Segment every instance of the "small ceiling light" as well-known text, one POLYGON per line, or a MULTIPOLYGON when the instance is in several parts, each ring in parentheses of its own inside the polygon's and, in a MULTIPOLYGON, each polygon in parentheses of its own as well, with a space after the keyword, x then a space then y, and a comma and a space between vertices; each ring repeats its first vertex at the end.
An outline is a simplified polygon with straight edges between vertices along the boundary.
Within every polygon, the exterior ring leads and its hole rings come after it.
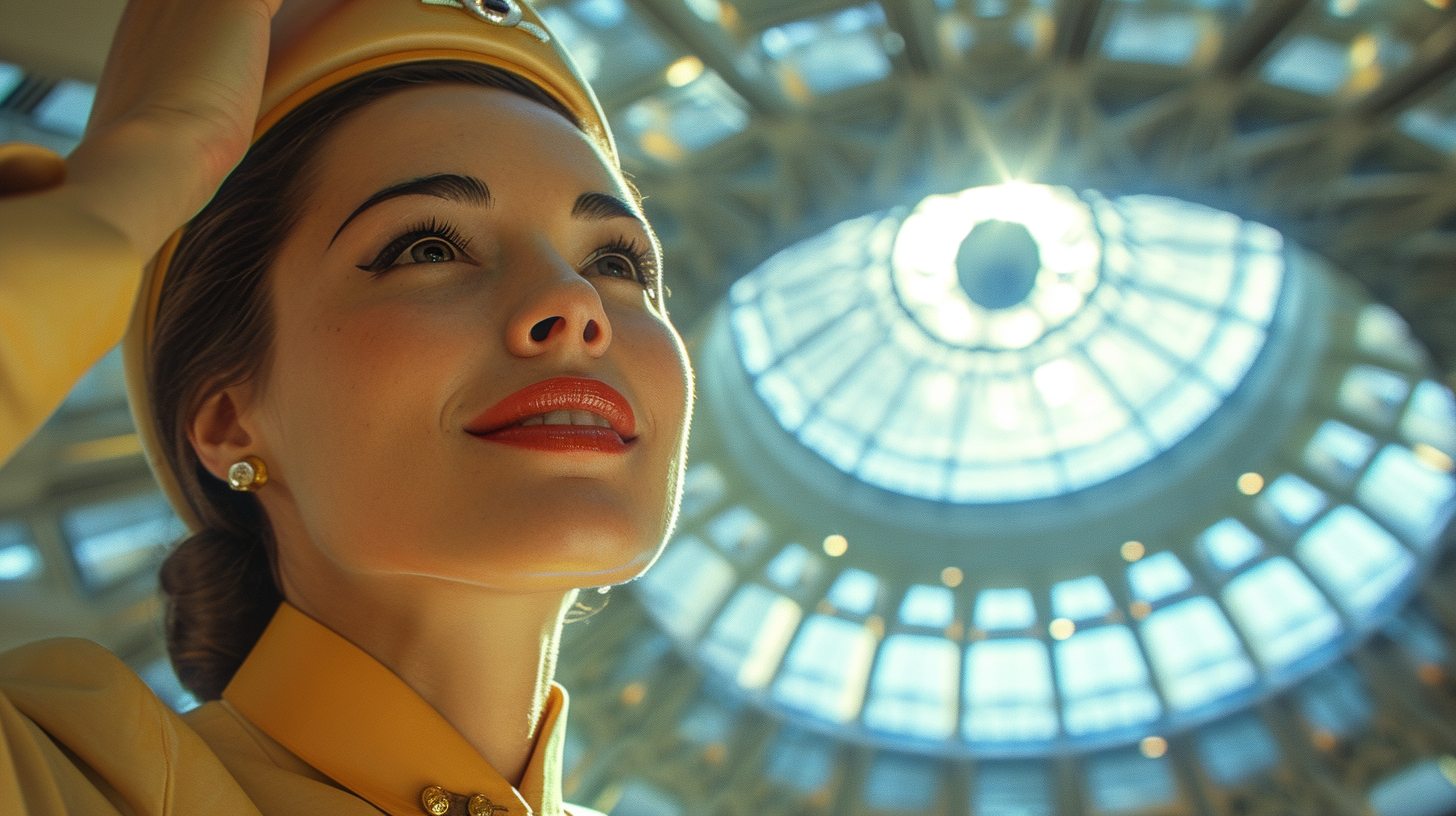
POLYGON ((681 87, 690 83, 702 75, 705 66, 698 57, 689 55, 676 60, 666 69, 665 78, 669 85, 673 87, 681 87))
POLYGON ((1236 482, 1237 488, 1243 495, 1252 496, 1258 494, 1264 487, 1265 481, 1263 476, 1254 472, 1246 472, 1238 477, 1236 482))
POLYGON ((1412 450, 1418 460, 1432 469, 1442 472, 1451 472, 1454 464, 1452 458, 1444 452, 1426 443, 1416 443, 1412 445, 1412 450))
POLYGON ((1076 627, 1074 622, 1066 618, 1056 618, 1050 622, 1048 629, 1049 633, 1054 640, 1065 640, 1070 637, 1075 633, 1076 627))
POLYGON ((1125 561, 1132 562, 1139 561, 1145 554, 1146 550, 1144 545, 1138 541, 1127 541, 1120 547, 1120 552, 1125 561))
POLYGON ((826 554, 832 557, 838 557, 843 555, 847 552, 848 544, 847 540, 844 535, 837 534, 833 534, 826 537, 823 542, 823 549, 826 554))
POLYGON ((1152 609, 1151 604, 1146 601, 1139 600, 1132 602, 1129 606, 1129 614, 1136 620, 1141 620, 1147 617, 1151 613, 1152 609))
POLYGON ((628 707, 634 707, 641 703, 645 696, 646 688, 642 682, 634 682, 625 686, 621 692, 621 702, 628 707))
POLYGON ((1161 757, 1166 753, 1168 746, 1167 740, 1159 736, 1148 736, 1141 740, 1139 746, 1141 753, 1146 757, 1150 759, 1156 759, 1161 757))
POLYGON ((953 588, 958 587, 963 581, 963 573, 961 569, 953 566, 944 568, 941 572, 940 577, 943 584, 948 587, 953 588))

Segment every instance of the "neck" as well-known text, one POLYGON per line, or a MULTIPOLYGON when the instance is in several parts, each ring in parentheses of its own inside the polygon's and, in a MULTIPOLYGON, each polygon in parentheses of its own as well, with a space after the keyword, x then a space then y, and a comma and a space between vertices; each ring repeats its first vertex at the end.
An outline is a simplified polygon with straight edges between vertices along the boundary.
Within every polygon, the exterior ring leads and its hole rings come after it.
POLYGON ((450 723, 509 783, 519 787, 535 745, 553 673, 563 614, 575 595, 571 591, 508 595, 468 585, 414 576, 393 576, 374 585, 329 586, 290 587, 285 575, 283 591, 290 603, 364 650, 403 680, 450 723))

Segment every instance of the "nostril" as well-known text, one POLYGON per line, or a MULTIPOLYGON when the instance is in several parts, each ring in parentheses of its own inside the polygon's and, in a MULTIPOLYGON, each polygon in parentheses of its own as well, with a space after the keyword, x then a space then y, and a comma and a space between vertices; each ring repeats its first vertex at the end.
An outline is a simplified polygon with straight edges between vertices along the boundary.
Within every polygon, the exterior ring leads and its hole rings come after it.
POLYGON ((589 320, 583 332, 583 340, 588 343, 593 342, 600 334, 600 328, 595 320, 589 320))
POLYGON ((533 341, 538 342, 543 342, 550 336, 558 321, 562 321, 562 317, 551 317, 540 321, 534 325, 530 331, 530 335, 533 341))

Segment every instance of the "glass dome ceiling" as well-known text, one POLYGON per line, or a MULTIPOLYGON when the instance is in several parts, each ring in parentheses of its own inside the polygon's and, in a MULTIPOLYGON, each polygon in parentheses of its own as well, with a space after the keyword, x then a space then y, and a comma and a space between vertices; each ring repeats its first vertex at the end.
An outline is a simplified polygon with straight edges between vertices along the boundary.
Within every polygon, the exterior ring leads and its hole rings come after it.
POLYGON ((1013 183, 926 197, 913 210, 854 218, 782 251, 731 287, 732 323, 737 347, 756 390, 786 430, 827 461, 868 484, 926 499, 959 503, 1004 502, 1058 495, 1099 483, 1145 463, 1187 436, 1234 391, 1261 349, 1280 293, 1285 264, 1280 234, 1270 227, 1201 205, 1154 195, 1105 196, 1048 186, 1013 183))

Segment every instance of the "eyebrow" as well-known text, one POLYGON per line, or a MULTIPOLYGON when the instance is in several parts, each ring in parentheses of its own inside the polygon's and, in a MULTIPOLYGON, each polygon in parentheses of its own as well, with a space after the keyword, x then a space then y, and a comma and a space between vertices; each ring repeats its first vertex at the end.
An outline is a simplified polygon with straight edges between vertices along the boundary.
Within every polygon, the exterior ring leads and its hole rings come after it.
MULTIPOLYGON (((369 209, 387 200, 408 195, 427 195, 461 203, 484 207, 491 206, 492 196, 484 182, 472 176, 453 174, 436 174, 402 182, 383 189, 371 196, 346 218, 330 240, 330 246, 353 220, 369 209)), ((582 204, 579 198, 578 207, 582 204)))
POLYGON ((571 212, 572 217, 587 220, 608 220, 618 218, 629 218, 641 222, 642 218, 632 207, 622 200, 612 195, 599 192, 587 192, 578 197, 571 212))

